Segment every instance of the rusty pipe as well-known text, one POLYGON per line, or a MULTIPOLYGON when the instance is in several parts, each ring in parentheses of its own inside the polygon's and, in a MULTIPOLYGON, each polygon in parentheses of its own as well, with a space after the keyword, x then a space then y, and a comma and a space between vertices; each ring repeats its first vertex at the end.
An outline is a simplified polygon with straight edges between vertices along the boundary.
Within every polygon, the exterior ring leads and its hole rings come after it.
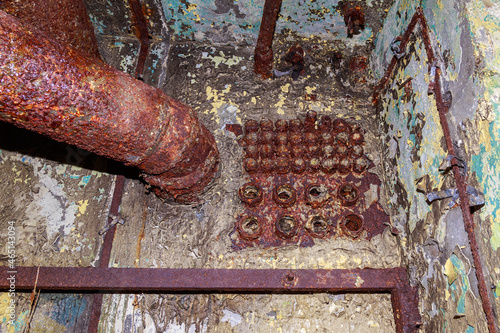
POLYGON ((98 47, 93 28, 82 0, 2 0, 0 3, 0 9, 18 18, 23 24, 33 26, 50 35, 60 43, 70 45, 79 50, 95 57, 100 58, 98 47))
POLYGON ((0 120, 46 135, 58 141, 62 141, 141 169, 143 177, 160 197, 183 203, 195 202, 205 186, 213 179, 218 170, 218 152, 213 136, 198 120, 194 111, 184 104, 171 98, 158 89, 147 85, 73 48, 58 43, 37 29, 23 24, 16 18, 0 10, 0 120))
POLYGON ((254 73, 260 76, 264 79, 271 77, 273 65, 273 56, 272 45, 276 23, 280 9, 282 0, 266 0, 264 6, 260 29, 254 56, 254 73))

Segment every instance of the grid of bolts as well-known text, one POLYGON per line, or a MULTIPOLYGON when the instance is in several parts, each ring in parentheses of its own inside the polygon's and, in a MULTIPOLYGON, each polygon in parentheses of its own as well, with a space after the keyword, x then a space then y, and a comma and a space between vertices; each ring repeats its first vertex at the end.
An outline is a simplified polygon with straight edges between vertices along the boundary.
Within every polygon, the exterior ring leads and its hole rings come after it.
POLYGON ((316 112, 308 112, 303 121, 298 119, 273 121, 266 119, 259 121, 251 120, 245 121, 244 136, 240 142, 245 151, 244 166, 250 177, 250 181, 241 187, 238 194, 245 207, 245 213, 239 215, 236 222, 239 239, 233 239, 233 247, 237 249, 255 245, 254 241, 266 247, 298 242, 303 246, 310 246, 314 244, 313 238, 326 238, 343 235, 356 239, 366 234, 366 238, 379 233, 377 220, 384 219, 385 214, 377 204, 366 207, 363 194, 372 184, 377 185, 381 183, 377 176, 365 172, 372 164, 364 154, 364 135, 359 125, 350 123, 343 119, 332 119, 328 116, 324 115, 319 118, 316 112), (369 224, 365 226, 366 213, 370 218, 369 224), (360 184, 360 188, 353 184, 360 184))
POLYGON ((249 120, 245 123, 245 135, 242 142, 245 150, 244 168, 249 173, 272 173, 285 174, 291 172, 298 174, 305 172, 314 173, 321 171, 328 175, 333 173, 346 174, 353 172, 359 174, 363 173, 370 165, 364 154, 364 136, 359 126, 352 126, 346 121, 340 118, 333 120, 328 116, 323 115, 317 126, 317 112, 309 111, 304 122, 297 119, 288 121, 284 120, 272 121, 267 119, 260 122, 249 120))
MULTIPOLYGON (((274 233, 282 239, 289 239, 299 234, 299 229, 302 224, 307 234, 315 238, 322 238, 338 234, 341 229, 343 234, 353 238, 358 238, 363 230, 363 217, 348 209, 339 223, 340 230, 336 230, 338 225, 332 223, 332 219, 328 217, 333 211, 328 203, 332 198, 329 187, 314 182, 305 188, 304 198, 307 205, 314 209, 327 208, 327 211, 311 211, 305 224, 297 220, 297 215, 290 211, 282 210, 274 224, 274 233)), ((263 232, 263 225, 267 225, 260 216, 244 214, 239 217, 236 226, 240 237, 245 240, 252 241, 260 237, 263 232)), ((303 200, 292 184, 282 184, 273 188, 271 196, 274 203, 285 209, 295 205, 303 200)), ((250 182, 243 185, 239 191, 240 198, 248 207, 256 207, 261 204, 264 198, 264 190, 256 182, 250 182)), ((334 201, 339 201, 333 205, 339 204, 346 207, 356 205, 360 195, 358 188, 353 183, 342 183, 333 196, 334 201)))

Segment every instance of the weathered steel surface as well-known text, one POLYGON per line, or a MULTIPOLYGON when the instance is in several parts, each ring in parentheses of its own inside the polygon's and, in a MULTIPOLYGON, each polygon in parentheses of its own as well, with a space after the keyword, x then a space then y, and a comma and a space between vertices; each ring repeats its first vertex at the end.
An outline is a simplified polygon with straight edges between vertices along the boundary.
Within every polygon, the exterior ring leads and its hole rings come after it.
POLYGON ((281 5, 282 0, 266 0, 264 6, 260 29, 256 47, 254 57, 254 72, 265 79, 271 77, 273 65, 273 58, 272 43, 277 20, 281 5))
POLYGON ((4 0, 0 2, 0 9, 20 19, 23 23, 37 28, 51 36, 63 45, 70 45, 79 50, 95 57, 100 58, 97 44, 93 28, 82 0, 25 0, 21 1, 17 0, 4 0))
POLYGON ((305 247, 314 245, 314 238, 325 238, 349 237, 355 239, 368 239, 383 232, 389 219, 378 201, 381 182, 377 175, 367 172, 368 168, 374 164, 364 154, 364 136, 361 128, 342 119, 333 120, 325 115, 318 122, 316 112, 309 112, 304 121, 294 119, 289 121, 279 120, 274 124, 269 120, 263 120, 259 123, 254 120, 247 121, 245 125, 245 135, 240 143, 244 146, 245 152, 244 167, 248 173, 248 182, 239 189, 239 196, 244 205, 244 210, 237 218, 236 225, 237 237, 232 237, 233 248, 237 250, 258 245, 266 247, 298 244, 305 247))
POLYGON ((183 203, 196 202, 198 195, 213 178, 218 169, 218 151, 213 137, 199 121, 191 108, 171 98, 158 89, 151 87, 72 48, 56 43, 35 28, 22 25, 17 19, 0 11, 0 119, 46 135, 56 140, 66 142, 141 169, 145 179, 159 196, 183 203))
POLYGON ((40 267, 37 275, 37 267, 17 267, 15 273, 9 273, 8 267, 0 267, 0 289, 9 290, 8 277, 12 274, 16 275, 16 290, 32 290, 37 279, 37 290, 49 291, 94 292, 94 291, 127 293, 140 292, 193 292, 204 293, 208 292, 235 293, 266 292, 273 293, 280 292, 301 293, 312 292, 340 292, 391 293, 397 332, 415 332, 420 319, 418 308, 418 294, 416 288, 409 286, 406 269, 402 268, 378 269, 328 270, 244 269, 159 269, 137 268, 86 268, 40 267))
MULTIPOLYGON (((446 115, 450 106, 450 102, 443 100, 440 78, 440 67, 432 67, 436 62, 436 57, 430 39, 429 29, 422 8, 418 7, 414 15, 403 36, 399 36, 394 40, 399 42, 399 46, 385 74, 378 84, 374 89, 373 98, 373 103, 377 103, 380 95, 392 76, 399 59, 399 55, 405 54, 407 42, 419 23, 429 64, 429 71, 435 71, 433 80, 429 85, 429 90, 434 93, 445 140, 449 155, 456 156, 446 115)), ((495 316, 493 311, 493 307, 489 297, 487 284, 484 276, 479 249, 475 235, 473 218, 470 210, 469 199, 466 189, 467 185, 460 172, 459 166, 456 162, 453 166, 454 177, 458 189, 460 200, 460 205, 471 248, 478 285, 479 293, 481 297, 482 305, 488 324, 488 329, 490 333, 497 332, 495 316)))

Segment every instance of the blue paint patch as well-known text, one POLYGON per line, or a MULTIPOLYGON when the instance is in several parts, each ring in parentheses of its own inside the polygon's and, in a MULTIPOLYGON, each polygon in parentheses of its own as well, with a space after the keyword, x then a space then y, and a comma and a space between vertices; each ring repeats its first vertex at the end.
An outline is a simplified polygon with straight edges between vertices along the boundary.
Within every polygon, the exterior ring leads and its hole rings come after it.
POLYGON ((70 175, 68 176, 72 179, 79 179, 80 177, 80 175, 70 175))
POLYGON ((82 186, 85 187, 87 185, 91 178, 91 175, 87 175, 89 176, 83 176, 81 180, 78 185, 78 186, 82 186))
POLYGON ((474 333, 475 331, 474 327, 469 325, 468 326, 465 332, 466 333, 474 333))
POLYGON ((87 308, 88 303, 87 299, 83 296, 78 295, 60 294, 51 294, 44 297, 53 302, 54 306, 50 313, 50 317, 58 323, 68 328, 76 325, 77 321, 87 308))

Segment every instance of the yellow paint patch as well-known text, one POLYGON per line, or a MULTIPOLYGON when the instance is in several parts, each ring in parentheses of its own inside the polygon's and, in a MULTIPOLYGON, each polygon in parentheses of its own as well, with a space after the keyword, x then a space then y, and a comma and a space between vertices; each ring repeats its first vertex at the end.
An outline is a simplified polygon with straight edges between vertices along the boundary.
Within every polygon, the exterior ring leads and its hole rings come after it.
POLYGON ((444 270, 445 269, 444 273, 448 278, 448 284, 450 285, 456 280, 457 276, 457 272, 455 267, 451 261, 452 260, 448 259, 445 264, 444 270))
POLYGON ((289 92, 290 84, 288 83, 283 86, 281 86, 281 89, 284 93, 288 93, 289 92))
POLYGON ((78 216, 80 216, 84 214, 88 206, 89 202, 89 200, 81 200, 77 202, 78 206, 78 210, 79 212, 78 216))
POLYGON ((307 94, 312 94, 316 89, 316 87, 311 87, 307 86, 305 87, 306 93, 307 94))
POLYGON ((489 130, 489 121, 485 120, 481 121, 480 122, 479 127, 481 128, 480 133, 480 143, 484 144, 485 149, 486 153, 491 151, 491 138, 489 130))

